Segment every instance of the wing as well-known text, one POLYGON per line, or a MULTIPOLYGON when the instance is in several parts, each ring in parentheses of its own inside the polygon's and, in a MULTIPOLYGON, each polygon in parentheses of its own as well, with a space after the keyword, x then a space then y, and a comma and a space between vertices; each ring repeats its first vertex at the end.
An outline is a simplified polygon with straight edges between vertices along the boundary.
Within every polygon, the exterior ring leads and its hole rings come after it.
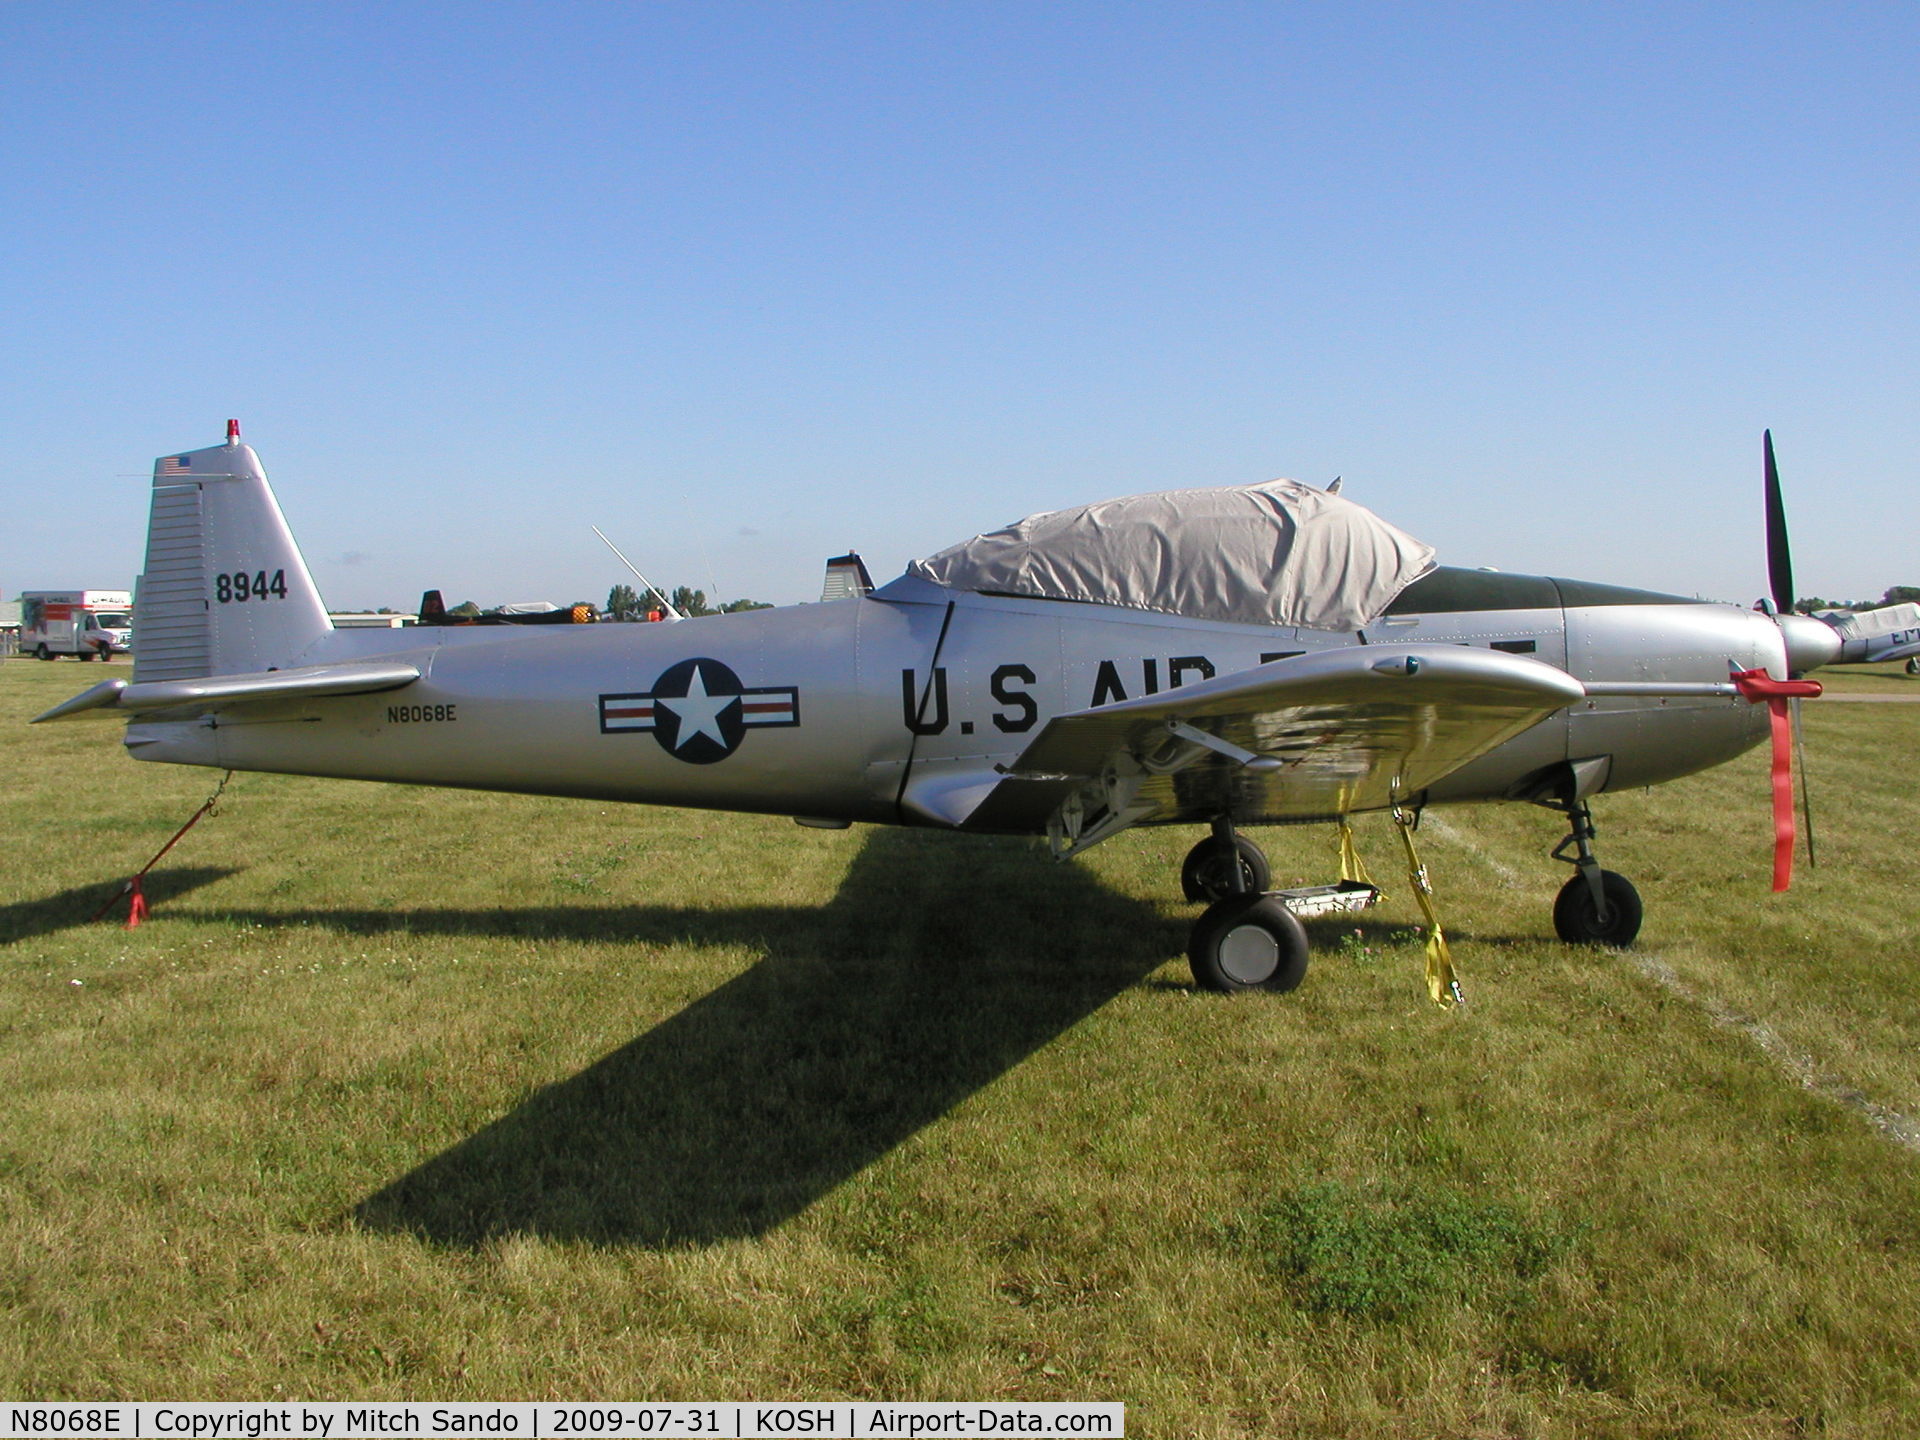
POLYGON ((1062 715, 1048 723, 1013 764, 996 773, 957 771, 920 777, 902 798, 923 817, 972 829, 1048 832, 1061 853, 1075 853, 1133 824, 1207 820, 1226 812, 1245 822, 1319 819, 1388 806, 1417 792, 1587 694, 1580 682, 1552 666, 1502 653, 1447 645, 1356 646, 1289 658, 1163 693, 1062 715))
POLYGON ((397 688, 419 680, 421 671, 411 663, 369 662, 284 669, 257 673, 150 682, 105 681, 34 718, 33 724, 93 711, 140 711, 222 707, 287 699, 369 693, 397 688))

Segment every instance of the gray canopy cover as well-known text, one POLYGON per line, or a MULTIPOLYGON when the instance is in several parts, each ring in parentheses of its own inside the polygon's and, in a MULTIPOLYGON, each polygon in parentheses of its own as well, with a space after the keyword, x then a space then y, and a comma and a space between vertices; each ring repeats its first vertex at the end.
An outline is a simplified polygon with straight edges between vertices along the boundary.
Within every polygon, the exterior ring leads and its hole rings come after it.
POLYGON ((1277 480, 1260 485, 1157 492, 1035 515, 1002 530, 981 535, 912 564, 908 573, 941 585, 964 590, 1115 605, 1217 621, 1292 626, 1335 632, 1358 630, 1377 618, 1401 590, 1434 567, 1434 551, 1359 505, 1295 481, 1277 480))

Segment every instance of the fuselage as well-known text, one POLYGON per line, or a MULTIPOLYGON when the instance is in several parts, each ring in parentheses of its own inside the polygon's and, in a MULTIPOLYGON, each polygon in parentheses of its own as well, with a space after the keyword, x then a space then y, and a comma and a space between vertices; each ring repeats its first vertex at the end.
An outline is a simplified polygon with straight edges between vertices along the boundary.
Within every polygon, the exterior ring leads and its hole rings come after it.
MULTIPOLYGON (((1775 619, 1720 604, 1536 577, 1441 569, 1410 587, 1376 625, 1356 634, 1206 622, 1120 607, 981 594, 905 578, 865 597, 662 624, 328 631, 290 665, 393 658, 417 666, 420 680, 388 693, 274 702, 230 714, 134 721, 125 742, 137 758, 232 768, 760 812, 831 821, 917 822, 900 802, 916 765, 975 760, 984 766, 1010 763, 1051 717, 1178 687, 1303 652, 1368 644, 1432 643, 1490 648, 1529 657, 1586 681, 1725 682, 1731 665, 1787 674, 1786 647, 1775 619)), ((1590 790, 1653 784, 1727 761, 1766 736, 1765 709, 1732 698, 1593 698, 1559 712, 1432 786, 1423 798, 1432 804, 1521 797, 1530 776, 1585 760, 1590 790)))

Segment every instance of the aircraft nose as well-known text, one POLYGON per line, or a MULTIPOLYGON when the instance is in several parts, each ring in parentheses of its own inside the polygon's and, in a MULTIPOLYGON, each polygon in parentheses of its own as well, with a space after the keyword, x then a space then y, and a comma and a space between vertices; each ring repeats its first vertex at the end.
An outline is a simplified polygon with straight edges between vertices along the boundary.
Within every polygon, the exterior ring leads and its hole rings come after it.
POLYGON ((1782 634, 1790 675, 1801 675, 1834 662, 1839 656, 1842 640, 1838 632, 1824 621, 1811 617, 1795 615, 1780 615, 1775 618, 1782 634))

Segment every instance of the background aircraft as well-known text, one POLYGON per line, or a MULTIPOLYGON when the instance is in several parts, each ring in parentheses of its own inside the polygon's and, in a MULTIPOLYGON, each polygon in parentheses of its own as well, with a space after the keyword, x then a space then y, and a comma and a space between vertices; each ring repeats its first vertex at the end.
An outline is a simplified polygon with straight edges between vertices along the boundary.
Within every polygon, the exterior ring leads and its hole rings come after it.
MULTIPOLYGON (((1576 866, 1553 908, 1559 935, 1623 945, 1638 933, 1642 904, 1630 883, 1597 863, 1590 800, 1602 791, 1659 783, 1730 759, 1784 728, 1784 697, 1820 688, 1791 678, 1836 658, 1840 638, 1821 621, 1585 582, 1436 566, 1432 550, 1347 499, 1292 482, 1144 495, 1046 514, 943 550, 872 592, 848 584, 846 599, 663 624, 334 630, 254 451, 229 427, 228 443, 157 460, 132 681, 110 680, 40 716, 128 714, 125 746, 139 760, 763 812, 835 829, 857 821, 1046 835, 1056 856, 1070 857, 1136 824, 1206 824, 1182 871, 1187 898, 1207 901, 1188 948, 1196 979, 1215 990, 1291 989, 1306 970, 1307 937, 1242 827, 1391 810, 1407 825, 1426 805, 1520 799, 1562 811, 1570 831, 1553 855, 1576 866)), ((1783 523, 1773 523, 1776 592, 1791 596, 1783 523)), ((1449 976, 1430 963, 1429 983, 1441 999, 1449 976)), ((1779 520, 1769 441, 1770 521, 1779 520)))
POLYGON ((1822 613, 1819 617, 1834 628, 1842 641, 1835 663, 1849 664, 1904 660, 1907 674, 1920 674, 1920 604, 1902 603, 1862 611, 1822 613))

